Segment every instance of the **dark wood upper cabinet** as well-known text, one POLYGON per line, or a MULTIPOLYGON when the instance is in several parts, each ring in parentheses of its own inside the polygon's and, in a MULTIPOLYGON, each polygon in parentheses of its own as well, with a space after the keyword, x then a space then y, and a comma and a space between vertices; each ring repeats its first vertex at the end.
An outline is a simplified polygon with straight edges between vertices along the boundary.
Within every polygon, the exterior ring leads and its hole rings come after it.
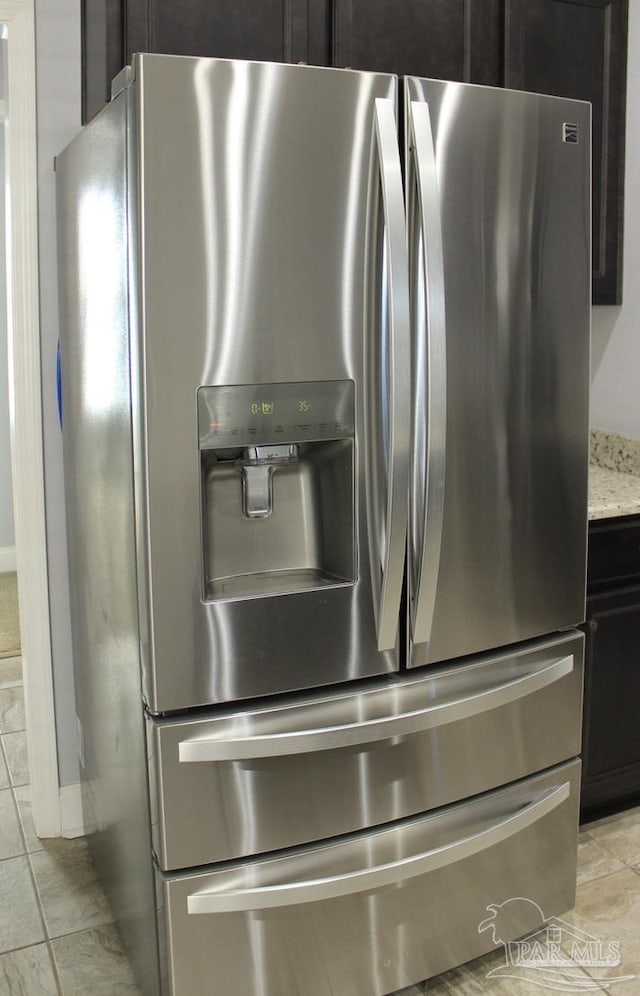
POLYGON ((111 80, 136 52, 147 52, 255 60, 328 65, 330 56, 330 0, 183 0, 179 4, 165 0, 83 0, 83 122, 89 120, 109 98, 111 80))
POLYGON ((502 72, 501 0, 379 0, 333 0, 333 66, 352 68, 496 85, 500 85, 502 72))
POLYGON ((328 56, 328 3, 312 3, 316 13, 320 10, 325 16, 309 19, 309 3, 305 0, 218 0, 214 3, 200 0, 183 0, 179 3, 170 3, 165 0, 127 0, 125 22, 127 59, 136 51, 191 55, 202 55, 263 61, 291 62, 312 61, 310 54, 319 56, 325 64, 328 56))
POLYGON ((505 0, 505 86, 587 100, 592 103, 593 167, 593 301, 599 304, 620 304, 622 297, 622 258, 627 27, 627 0, 505 0))
POLYGON ((83 122, 92 117, 109 99, 110 81, 137 51, 327 65, 510 87, 588 100, 593 107, 593 303, 621 304, 624 171, 624 142, 628 0, 181 0, 82 0, 83 122))
POLYGON ((81 26, 82 98, 81 111, 83 124, 92 118, 110 99, 111 81, 124 65, 124 0, 81 0, 81 26))

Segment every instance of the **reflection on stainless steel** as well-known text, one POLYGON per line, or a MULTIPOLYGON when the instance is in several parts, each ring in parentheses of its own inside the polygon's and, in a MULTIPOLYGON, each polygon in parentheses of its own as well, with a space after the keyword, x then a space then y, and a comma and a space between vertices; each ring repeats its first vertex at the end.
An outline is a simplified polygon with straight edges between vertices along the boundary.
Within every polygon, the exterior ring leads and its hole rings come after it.
POLYGON ((148 860, 151 846, 145 743, 141 734, 139 647, 135 560, 135 537, 128 351, 129 343, 126 254, 127 232, 125 145, 126 101, 123 95, 75 144, 74 153, 59 166, 57 227, 61 256, 66 265, 60 268, 61 348, 63 359, 65 491, 69 542, 69 567, 77 715, 81 718, 84 750, 81 757, 83 809, 95 866, 110 893, 118 895, 117 911, 126 916, 128 941, 138 977, 145 993, 159 992, 153 872, 148 860), (120 854, 117 870, 112 861, 116 851, 120 854))
POLYGON ((381 303, 385 318, 384 338, 377 351, 384 371, 388 370, 388 377, 381 377, 379 386, 388 391, 388 398, 381 399, 378 391, 372 397, 385 412, 386 460, 382 461, 380 440, 368 443, 367 456, 373 465, 373 475, 377 478, 371 491, 378 496, 382 490, 384 509, 373 513, 377 518, 382 517, 372 568, 377 615, 376 622, 378 650, 394 650, 398 634, 398 620, 402 591, 406 532, 409 446, 410 383, 409 372, 410 355, 408 279, 403 189, 394 110, 390 101, 377 98, 375 104, 374 148, 378 162, 382 204, 385 278, 381 284, 389 296, 381 303), (376 571, 377 557, 380 561, 380 572, 376 571))
POLYGON ((321 695, 297 703, 286 700, 256 709, 211 716, 148 722, 148 739, 153 745, 152 779, 164 803, 154 847, 163 869, 250 855, 340 834, 405 817, 508 782, 577 754, 580 746, 580 706, 582 690, 582 637, 575 633, 550 641, 537 642, 518 654, 503 653, 452 666, 434 668, 399 685, 383 681, 368 689, 321 695), (477 744, 501 744, 501 749, 477 758, 477 744))
POLYGON ((355 582, 354 448, 355 444, 354 385, 351 381, 325 382, 206 387, 198 390, 198 429, 202 475, 201 491, 204 600, 256 597, 310 591, 355 582))
MULTIPOLYGON (((328 996, 383 996, 488 951, 492 939, 477 928, 487 906, 507 896, 528 896, 550 915, 563 913, 574 900, 584 637, 571 627, 583 618, 586 528, 589 148, 560 141, 566 119, 588 132, 588 106, 558 99, 415 79, 406 80, 404 191, 397 123, 397 80, 389 75, 144 54, 135 58, 114 99, 58 160, 66 478, 77 700, 83 743, 83 803, 94 856, 146 996, 328 996)), ((534 927, 517 909, 503 926, 511 939, 534 927)))
MULTIPOLYGON (((574 146, 568 155, 561 137, 567 108, 564 100, 508 91, 497 101, 493 89, 411 79, 406 83, 407 102, 427 102, 433 135, 442 227, 446 318, 447 445, 442 540, 429 647, 420 646, 421 632, 412 648, 412 665, 435 661, 529 638, 584 619, 585 514, 587 477, 589 277, 590 271, 589 148, 574 146)), ((571 111, 588 133, 590 112, 587 104, 571 103, 571 111)))
MULTIPOLYGON (((421 706, 416 702, 399 712, 391 711, 386 702, 378 719, 365 719, 359 709, 352 722, 300 729, 296 708, 289 710, 296 715, 291 729, 276 723, 270 730, 273 715, 268 717, 264 727, 254 732, 247 729, 247 714, 243 715, 240 723, 224 724, 218 730, 215 723, 210 735, 180 742, 178 759, 182 762, 210 762, 279 756, 346 747, 408 735, 467 718, 525 697, 571 673, 574 663, 572 655, 547 661, 533 672, 519 672, 517 677, 484 691, 442 704, 421 706)), ((336 703, 332 702, 332 719, 336 703)), ((406 692, 409 686, 405 686, 400 692, 406 692)), ((428 677, 425 684, 435 680, 428 677)))
MULTIPOLYGON (((312 879, 305 881, 293 868, 290 882, 277 880, 277 884, 243 888, 232 882, 231 889, 226 882, 213 889, 199 890, 187 897, 187 912, 192 915, 271 909, 338 898, 407 881, 477 854, 500 843, 527 828, 565 802, 570 797, 570 782, 564 782, 551 788, 543 795, 523 807, 521 801, 514 812, 490 826, 451 842, 446 849, 441 846, 400 858, 384 860, 377 865, 336 875, 336 867, 340 860, 339 852, 345 849, 345 845, 334 845, 328 848, 324 858, 324 868, 314 867, 312 879)), ((395 849, 402 841, 397 831, 389 830, 390 846, 395 849)), ((272 864, 265 866, 267 871, 274 869, 272 864)), ((380 838, 371 842, 379 844, 380 838)))
MULTIPOLYGON (((140 207, 144 246, 143 320, 146 332, 142 374, 147 397, 146 485, 149 497, 147 574, 154 593, 151 621, 154 657, 149 706, 155 712, 385 673, 399 663, 393 641, 379 654, 371 627, 373 588, 368 556, 360 556, 357 576, 351 587, 329 588, 259 602, 249 599, 201 601, 200 467, 193 457, 193 392, 200 386, 353 380, 356 386, 356 424, 363 427, 363 326, 364 276, 363 259, 374 98, 384 98, 395 108, 396 82, 391 77, 259 64, 141 57, 136 67, 138 113, 142 124, 140 207), (278 669, 254 665, 263 658, 267 645, 278 669), (167 112, 179 108, 171 117, 171 150, 166 150, 167 112), (204 203, 192 192, 209 188, 204 203), (332 113, 312 114, 319 103, 332 113), (192 510, 177 518, 176 509, 192 510)), ((368 550, 363 447, 355 450, 357 548, 368 550)), ((393 549, 396 589, 402 574, 403 515, 393 549)), ((407 363, 398 376, 408 378, 407 363)), ((397 632, 397 608, 391 629, 397 632)))
POLYGON ((409 611, 412 646, 424 644, 427 660, 435 603, 440 562, 444 505, 447 403, 446 388, 446 320, 442 222, 433 137, 427 103, 412 101, 406 103, 409 126, 408 179, 416 203, 412 206, 418 215, 412 218, 410 245, 413 256, 414 296, 421 305, 414 310, 414 408, 413 412, 414 440, 412 479, 412 570, 410 574, 409 611))
MULTIPOLYGON (((573 762, 540 776, 434 814, 346 840, 219 871, 157 876, 164 895, 175 953, 172 965, 174 992, 204 991, 211 976, 223 992, 262 993, 271 996, 300 992, 314 996, 332 992, 354 996, 390 992, 434 971, 439 973, 458 963, 462 951, 474 958, 492 948, 492 938, 477 929, 491 897, 526 896, 545 910, 551 905, 572 906, 576 884, 535 874, 547 862, 557 869, 572 861, 579 792, 579 763, 573 762), (416 876, 399 872, 391 889, 387 885, 393 865, 401 865, 416 876), (255 958, 261 963, 260 988, 252 989, 255 958), (370 881, 370 889, 351 890, 357 878, 370 881), (349 972, 344 971, 345 952, 349 952, 349 972), (298 882, 305 901, 298 903, 298 882)), ((527 904, 515 905, 510 915, 505 911, 504 940, 513 939, 540 925, 526 921, 527 904)))

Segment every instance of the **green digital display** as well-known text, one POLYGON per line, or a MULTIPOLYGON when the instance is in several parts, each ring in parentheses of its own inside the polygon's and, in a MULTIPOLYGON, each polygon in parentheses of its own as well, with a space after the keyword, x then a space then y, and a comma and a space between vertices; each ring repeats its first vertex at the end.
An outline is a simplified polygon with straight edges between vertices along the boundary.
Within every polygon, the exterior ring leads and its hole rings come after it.
MULTIPOLYGON (((251 414, 255 416, 266 416, 274 414, 274 403, 271 401, 260 401, 258 402, 253 402, 250 407, 251 414)), ((307 399, 297 399, 297 413, 309 413, 313 410, 311 401, 307 399)))

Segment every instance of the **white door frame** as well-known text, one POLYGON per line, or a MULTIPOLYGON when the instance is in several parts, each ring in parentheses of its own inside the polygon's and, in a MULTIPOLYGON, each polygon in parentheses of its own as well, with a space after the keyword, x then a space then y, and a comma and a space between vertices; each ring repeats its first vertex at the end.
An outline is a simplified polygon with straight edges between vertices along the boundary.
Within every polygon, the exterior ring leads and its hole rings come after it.
POLYGON ((9 362, 9 392, 13 495, 28 755, 30 768, 33 818, 38 835, 46 837, 59 835, 61 831, 60 794, 53 685, 45 513, 39 317, 35 47, 34 0, 0 0, 0 23, 8 25, 8 115, 7 170, 9 179, 7 205, 7 295, 9 362))

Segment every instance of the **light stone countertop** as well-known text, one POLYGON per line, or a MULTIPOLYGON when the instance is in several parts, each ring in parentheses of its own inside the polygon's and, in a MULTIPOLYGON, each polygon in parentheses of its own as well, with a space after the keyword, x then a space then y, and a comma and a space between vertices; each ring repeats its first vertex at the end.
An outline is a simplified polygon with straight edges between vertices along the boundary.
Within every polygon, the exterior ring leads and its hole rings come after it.
POLYGON ((589 474, 589 492, 588 515, 590 520, 626 515, 640 514, 640 439, 597 429, 593 429, 590 435, 591 462, 589 474))
POLYGON ((590 520, 626 515, 640 514, 640 477, 634 474, 622 472, 592 463, 589 469, 589 487, 588 516, 590 520))

